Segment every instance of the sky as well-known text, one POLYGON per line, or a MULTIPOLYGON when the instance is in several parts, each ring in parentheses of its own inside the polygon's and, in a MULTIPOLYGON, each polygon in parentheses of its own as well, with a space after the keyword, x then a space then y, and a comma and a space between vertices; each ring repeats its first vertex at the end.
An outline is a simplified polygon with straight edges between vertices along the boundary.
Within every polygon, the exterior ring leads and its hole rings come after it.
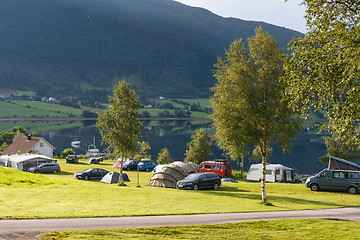
POLYGON ((299 32, 306 33, 306 22, 304 18, 305 14, 305 7, 298 5, 303 1, 299 0, 289 0, 286 2, 283 0, 174 0, 190 6, 191 6, 204 8, 218 15, 225 17, 233 17, 245 20, 261 21, 299 31, 299 32))

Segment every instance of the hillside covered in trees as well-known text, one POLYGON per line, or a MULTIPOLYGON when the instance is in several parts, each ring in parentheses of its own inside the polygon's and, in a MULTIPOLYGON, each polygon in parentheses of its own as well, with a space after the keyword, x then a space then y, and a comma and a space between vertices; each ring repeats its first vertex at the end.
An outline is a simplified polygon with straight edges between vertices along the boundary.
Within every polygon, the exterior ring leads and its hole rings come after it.
POLYGON ((212 70, 217 57, 222 55, 234 39, 239 38, 245 39, 254 34, 254 28, 259 25, 273 36, 284 48, 292 38, 303 36, 298 32, 264 23, 247 21, 231 18, 223 18, 203 9, 190 7, 171 0, 33 0, 1 0, 0 5, 0 84, 3 89, 34 90, 39 96, 60 95, 68 95, 98 97, 106 97, 114 84, 125 78, 136 92, 143 96, 156 96, 160 95, 176 97, 209 96, 209 89, 215 82, 212 70))

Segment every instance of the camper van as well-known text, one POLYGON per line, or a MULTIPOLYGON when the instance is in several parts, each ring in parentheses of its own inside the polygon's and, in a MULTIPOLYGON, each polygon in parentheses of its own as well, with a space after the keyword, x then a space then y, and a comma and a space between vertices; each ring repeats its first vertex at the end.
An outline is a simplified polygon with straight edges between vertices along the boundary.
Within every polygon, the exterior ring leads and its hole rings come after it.
POLYGON ((209 161, 205 161, 199 164, 198 171, 201 172, 213 172, 217 173, 220 177, 231 177, 232 175, 232 170, 231 165, 229 161, 225 159, 215 159, 217 160, 209 161))
MULTIPOLYGON (((293 182, 294 177, 294 173, 292 168, 287 167, 280 164, 267 164, 266 167, 266 182, 293 182)), ((249 169, 246 180, 249 181, 260 181, 262 177, 262 164, 252 164, 249 169)))

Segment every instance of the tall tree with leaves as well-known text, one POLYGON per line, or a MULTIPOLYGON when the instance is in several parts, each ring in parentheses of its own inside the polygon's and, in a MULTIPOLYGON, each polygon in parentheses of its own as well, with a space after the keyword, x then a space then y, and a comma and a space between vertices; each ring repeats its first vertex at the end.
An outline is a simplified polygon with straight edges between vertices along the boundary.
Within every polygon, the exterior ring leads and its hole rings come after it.
POLYGON ((135 159, 140 160, 145 158, 150 159, 151 159, 151 155, 147 152, 152 149, 151 148, 151 147, 149 143, 145 141, 141 141, 143 142, 138 142, 138 148, 137 153, 134 157, 135 159))
POLYGON ((325 110, 330 123, 323 126, 333 134, 331 138, 325 138, 328 148, 328 153, 340 157, 348 156, 348 159, 357 159, 356 155, 360 149, 360 133, 359 126, 356 121, 360 115, 360 8, 360 2, 349 0, 303 0, 306 10, 306 16, 308 31, 304 37, 294 40, 290 48, 292 52, 285 66, 287 75, 285 79, 289 86, 286 93, 292 98, 292 106, 302 110, 303 115, 308 115, 308 110, 310 105, 314 106, 316 110, 325 110), (343 153, 346 148, 358 150, 352 152, 351 156, 343 153))
POLYGON ((233 42, 225 54, 226 60, 219 58, 215 68, 215 76, 218 81, 216 85, 212 89, 214 95, 211 100, 213 111, 212 117, 214 120, 213 125, 216 131, 215 136, 218 145, 234 158, 242 156, 249 151, 251 147, 255 146, 259 150, 262 161, 262 169, 261 190, 263 202, 268 202, 265 189, 267 159, 270 147, 269 144, 273 140, 285 150, 291 146, 290 140, 294 138, 295 134, 301 125, 301 121, 294 118, 294 112, 288 107, 288 103, 284 98, 283 91, 285 87, 279 80, 283 73, 283 65, 282 58, 283 54, 278 45, 271 36, 260 28, 255 30, 255 37, 248 39, 249 52, 240 39, 233 42))
POLYGON ((167 148, 163 148, 163 150, 162 148, 158 155, 157 162, 159 164, 168 164, 174 161, 172 160, 174 159, 172 159, 168 149, 167 148))
MULTIPOLYGON (((108 97, 109 99, 109 108, 98 117, 97 125, 102 136, 102 141, 108 144, 107 150, 113 153, 115 157, 120 157, 122 160, 136 152, 138 144, 138 139, 140 135, 140 128, 141 124, 138 120, 139 110, 139 104, 138 97, 135 92, 131 88, 129 84, 124 81, 120 81, 113 89, 113 95, 108 97)), ((123 184, 123 177, 122 173, 123 169, 123 161, 121 161, 120 168, 120 179, 119 184, 123 184)))
POLYGON ((212 154, 211 149, 211 144, 208 139, 208 136, 203 128, 199 128, 195 132, 191 137, 191 141, 187 143, 188 148, 189 148, 185 155, 186 156, 184 160, 186 162, 192 162, 196 164, 199 164, 204 161, 208 161, 211 154, 212 154))

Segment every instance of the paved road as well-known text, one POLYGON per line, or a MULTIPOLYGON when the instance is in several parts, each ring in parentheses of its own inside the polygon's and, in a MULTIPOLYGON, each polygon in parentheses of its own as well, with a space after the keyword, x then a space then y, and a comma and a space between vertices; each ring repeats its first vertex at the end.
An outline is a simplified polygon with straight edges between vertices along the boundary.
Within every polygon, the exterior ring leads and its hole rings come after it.
POLYGON ((37 234, 53 231, 60 231, 86 229, 119 228, 149 227, 158 226, 189 225, 204 224, 227 223, 258 220, 271 220, 291 218, 312 218, 333 219, 360 222, 360 207, 351 207, 349 208, 311 210, 291 211, 256 212, 248 213, 201 214, 191 215, 148 216, 130 217, 102 218, 84 218, 62 219, 45 219, 23 220, 0 220, 0 239, 34 239, 37 234))

